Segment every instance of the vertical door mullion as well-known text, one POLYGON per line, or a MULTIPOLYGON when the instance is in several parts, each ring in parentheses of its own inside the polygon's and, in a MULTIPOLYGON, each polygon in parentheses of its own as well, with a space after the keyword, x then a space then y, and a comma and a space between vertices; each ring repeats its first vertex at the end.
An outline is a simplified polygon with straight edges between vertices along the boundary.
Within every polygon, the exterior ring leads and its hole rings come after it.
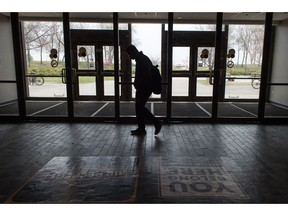
POLYGON ((169 13, 168 14, 168 35, 167 54, 167 65, 168 77, 167 96, 167 117, 168 121, 171 120, 171 115, 172 97, 172 73, 173 49, 173 13, 171 12, 169 13))
POLYGON ((72 120, 74 116, 73 97, 72 70, 71 50, 71 41, 70 28, 69 13, 65 12, 64 14, 63 12, 63 22, 64 38, 65 58, 65 65, 67 82, 66 84, 67 94, 68 114, 68 118, 70 121, 72 120))
POLYGON ((18 13, 11 13, 11 24, 12 28, 13 46, 14 51, 15 67, 16 72, 17 90, 18 103, 19 111, 19 115, 21 120, 25 120, 26 116, 26 109, 25 96, 24 91, 25 93, 24 80, 24 75, 25 71, 23 66, 24 64, 23 59, 24 59, 21 53, 23 53, 21 41, 20 27, 19 24, 19 17, 18 13))
POLYGON ((266 94, 268 76, 270 60, 271 47, 272 29, 273 13, 266 13, 265 26, 264 35, 263 54, 261 70, 261 79, 260 92, 258 108, 258 118, 261 123, 264 121, 265 111, 265 105, 267 93, 266 94))
POLYGON ((96 54, 95 58, 96 70, 96 98, 99 98, 97 99, 102 100, 104 96, 104 85, 103 68, 103 52, 102 54, 103 49, 102 45, 98 45, 100 44, 96 45, 95 46, 96 54))
POLYGON ((113 13, 113 23, 114 49, 114 86, 115 94, 114 92, 115 106, 115 117, 119 122, 120 112, 120 107, 119 88, 119 31, 118 26, 119 22, 118 17, 118 13, 113 13))
POLYGON ((215 122, 218 116, 218 111, 219 91, 219 84, 220 72, 221 62, 220 64, 221 58, 221 45, 222 31, 223 13, 217 13, 216 33, 215 44, 215 60, 214 71, 213 90, 212 109, 212 120, 215 122))
POLYGON ((76 50, 76 53, 72 53, 72 69, 73 67, 76 71, 74 75, 76 77, 72 78, 74 79, 73 88, 74 89, 73 92, 74 99, 77 100, 79 99, 80 95, 79 81, 77 73, 78 73, 78 60, 77 55, 78 57, 77 53, 78 49, 77 51, 77 44, 76 44, 72 42, 73 43, 72 46, 72 50, 76 50))
POLYGON ((192 74, 191 75, 192 82, 191 91, 191 97, 192 101, 194 101, 196 100, 197 88, 197 77, 196 75, 197 71, 198 57, 197 59, 198 49, 198 45, 191 45, 191 49, 190 47, 192 53, 191 56, 191 61, 190 65, 192 74))

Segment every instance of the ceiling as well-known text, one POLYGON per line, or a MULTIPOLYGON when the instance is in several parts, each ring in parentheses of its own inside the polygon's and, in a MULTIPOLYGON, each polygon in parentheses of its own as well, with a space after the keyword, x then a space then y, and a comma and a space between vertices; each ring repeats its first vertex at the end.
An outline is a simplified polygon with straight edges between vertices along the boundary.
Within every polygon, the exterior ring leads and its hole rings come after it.
MULTIPOLYGON (((119 22, 132 22, 159 23, 167 23, 168 17, 168 13, 162 12, 119 12, 119 22)), ((260 12, 238 12, 232 13, 224 12, 223 15, 223 22, 226 24, 248 24, 252 23, 259 24, 264 23, 266 13, 260 12)), ((177 12, 173 14, 175 24, 176 23, 216 23, 216 12, 190 12, 192 13, 184 12, 177 12)), ((78 22, 111 22, 113 18, 113 13, 111 12, 104 13, 104 12, 73 12, 69 13, 70 17, 70 21, 78 22)), ((30 20, 47 21, 62 20, 62 13, 58 12, 20 12, 18 17, 22 20, 30 20)), ((273 20, 274 24, 278 24, 283 21, 288 19, 288 12, 274 12, 273 15, 273 20)), ((10 13, 2 13, 3 15, 10 16, 10 13)))

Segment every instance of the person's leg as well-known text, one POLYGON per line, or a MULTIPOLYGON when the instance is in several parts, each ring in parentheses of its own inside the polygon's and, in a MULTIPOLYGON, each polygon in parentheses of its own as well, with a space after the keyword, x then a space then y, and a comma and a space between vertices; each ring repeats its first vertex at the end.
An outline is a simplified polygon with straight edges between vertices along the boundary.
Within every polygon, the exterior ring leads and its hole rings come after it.
POLYGON ((149 108, 148 110, 145 106, 144 108, 144 112, 143 110, 144 116, 144 117, 150 121, 150 122, 154 123, 154 124, 158 122, 158 120, 149 110, 149 108))
POLYGON ((144 92, 142 96, 141 94, 143 100, 145 103, 143 107, 144 111, 143 109, 143 114, 144 118, 142 119, 148 119, 148 121, 152 122, 154 124, 155 130, 154 134, 156 135, 160 132, 162 127, 163 121, 160 120, 155 117, 156 116, 152 114, 149 110, 149 109, 146 108, 145 105, 147 102, 149 98, 152 93, 151 91, 146 91, 148 92, 144 92))
POLYGON ((135 106, 136 110, 136 116, 138 125, 138 129, 141 131, 145 131, 145 118, 147 119, 154 124, 155 128, 155 133, 153 134, 157 135, 160 131, 162 126, 162 121, 158 120, 145 106, 152 92, 148 91, 136 91, 136 102, 135 106))
POLYGON ((149 98, 149 95, 147 99, 147 92, 145 95, 145 92, 137 90, 136 93, 136 101, 135 106, 136 112, 136 116, 138 127, 141 130, 145 130, 145 112, 146 114, 145 108, 146 110, 145 105, 147 102, 149 98))

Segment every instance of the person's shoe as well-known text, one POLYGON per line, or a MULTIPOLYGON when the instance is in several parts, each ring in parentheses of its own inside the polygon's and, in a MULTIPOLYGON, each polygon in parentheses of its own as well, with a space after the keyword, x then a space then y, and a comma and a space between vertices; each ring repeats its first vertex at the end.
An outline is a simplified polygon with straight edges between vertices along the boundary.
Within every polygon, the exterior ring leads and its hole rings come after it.
POLYGON ((136 130, 131 130, 131 135, 146 135, 146 130, 145 129, 141 129, 137 128, 136 130))
POLYGON ((160 120, 156 123, 155 124, 155 130, 154 135, 160 134, 159 133, 161 130, 163 122, 164 121, 160 120))

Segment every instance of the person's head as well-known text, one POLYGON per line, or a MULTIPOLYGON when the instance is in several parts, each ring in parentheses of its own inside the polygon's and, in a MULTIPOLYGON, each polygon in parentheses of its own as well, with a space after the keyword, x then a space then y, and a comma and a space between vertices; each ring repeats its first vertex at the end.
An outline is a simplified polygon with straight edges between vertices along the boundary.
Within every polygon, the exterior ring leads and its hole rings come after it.
POLYGON ((130 45, 126 48, 127 55, 128 54, 131 59, 136 59, 137 56, 139 52, 137 48, 133 45, 132 44, 130 45))

